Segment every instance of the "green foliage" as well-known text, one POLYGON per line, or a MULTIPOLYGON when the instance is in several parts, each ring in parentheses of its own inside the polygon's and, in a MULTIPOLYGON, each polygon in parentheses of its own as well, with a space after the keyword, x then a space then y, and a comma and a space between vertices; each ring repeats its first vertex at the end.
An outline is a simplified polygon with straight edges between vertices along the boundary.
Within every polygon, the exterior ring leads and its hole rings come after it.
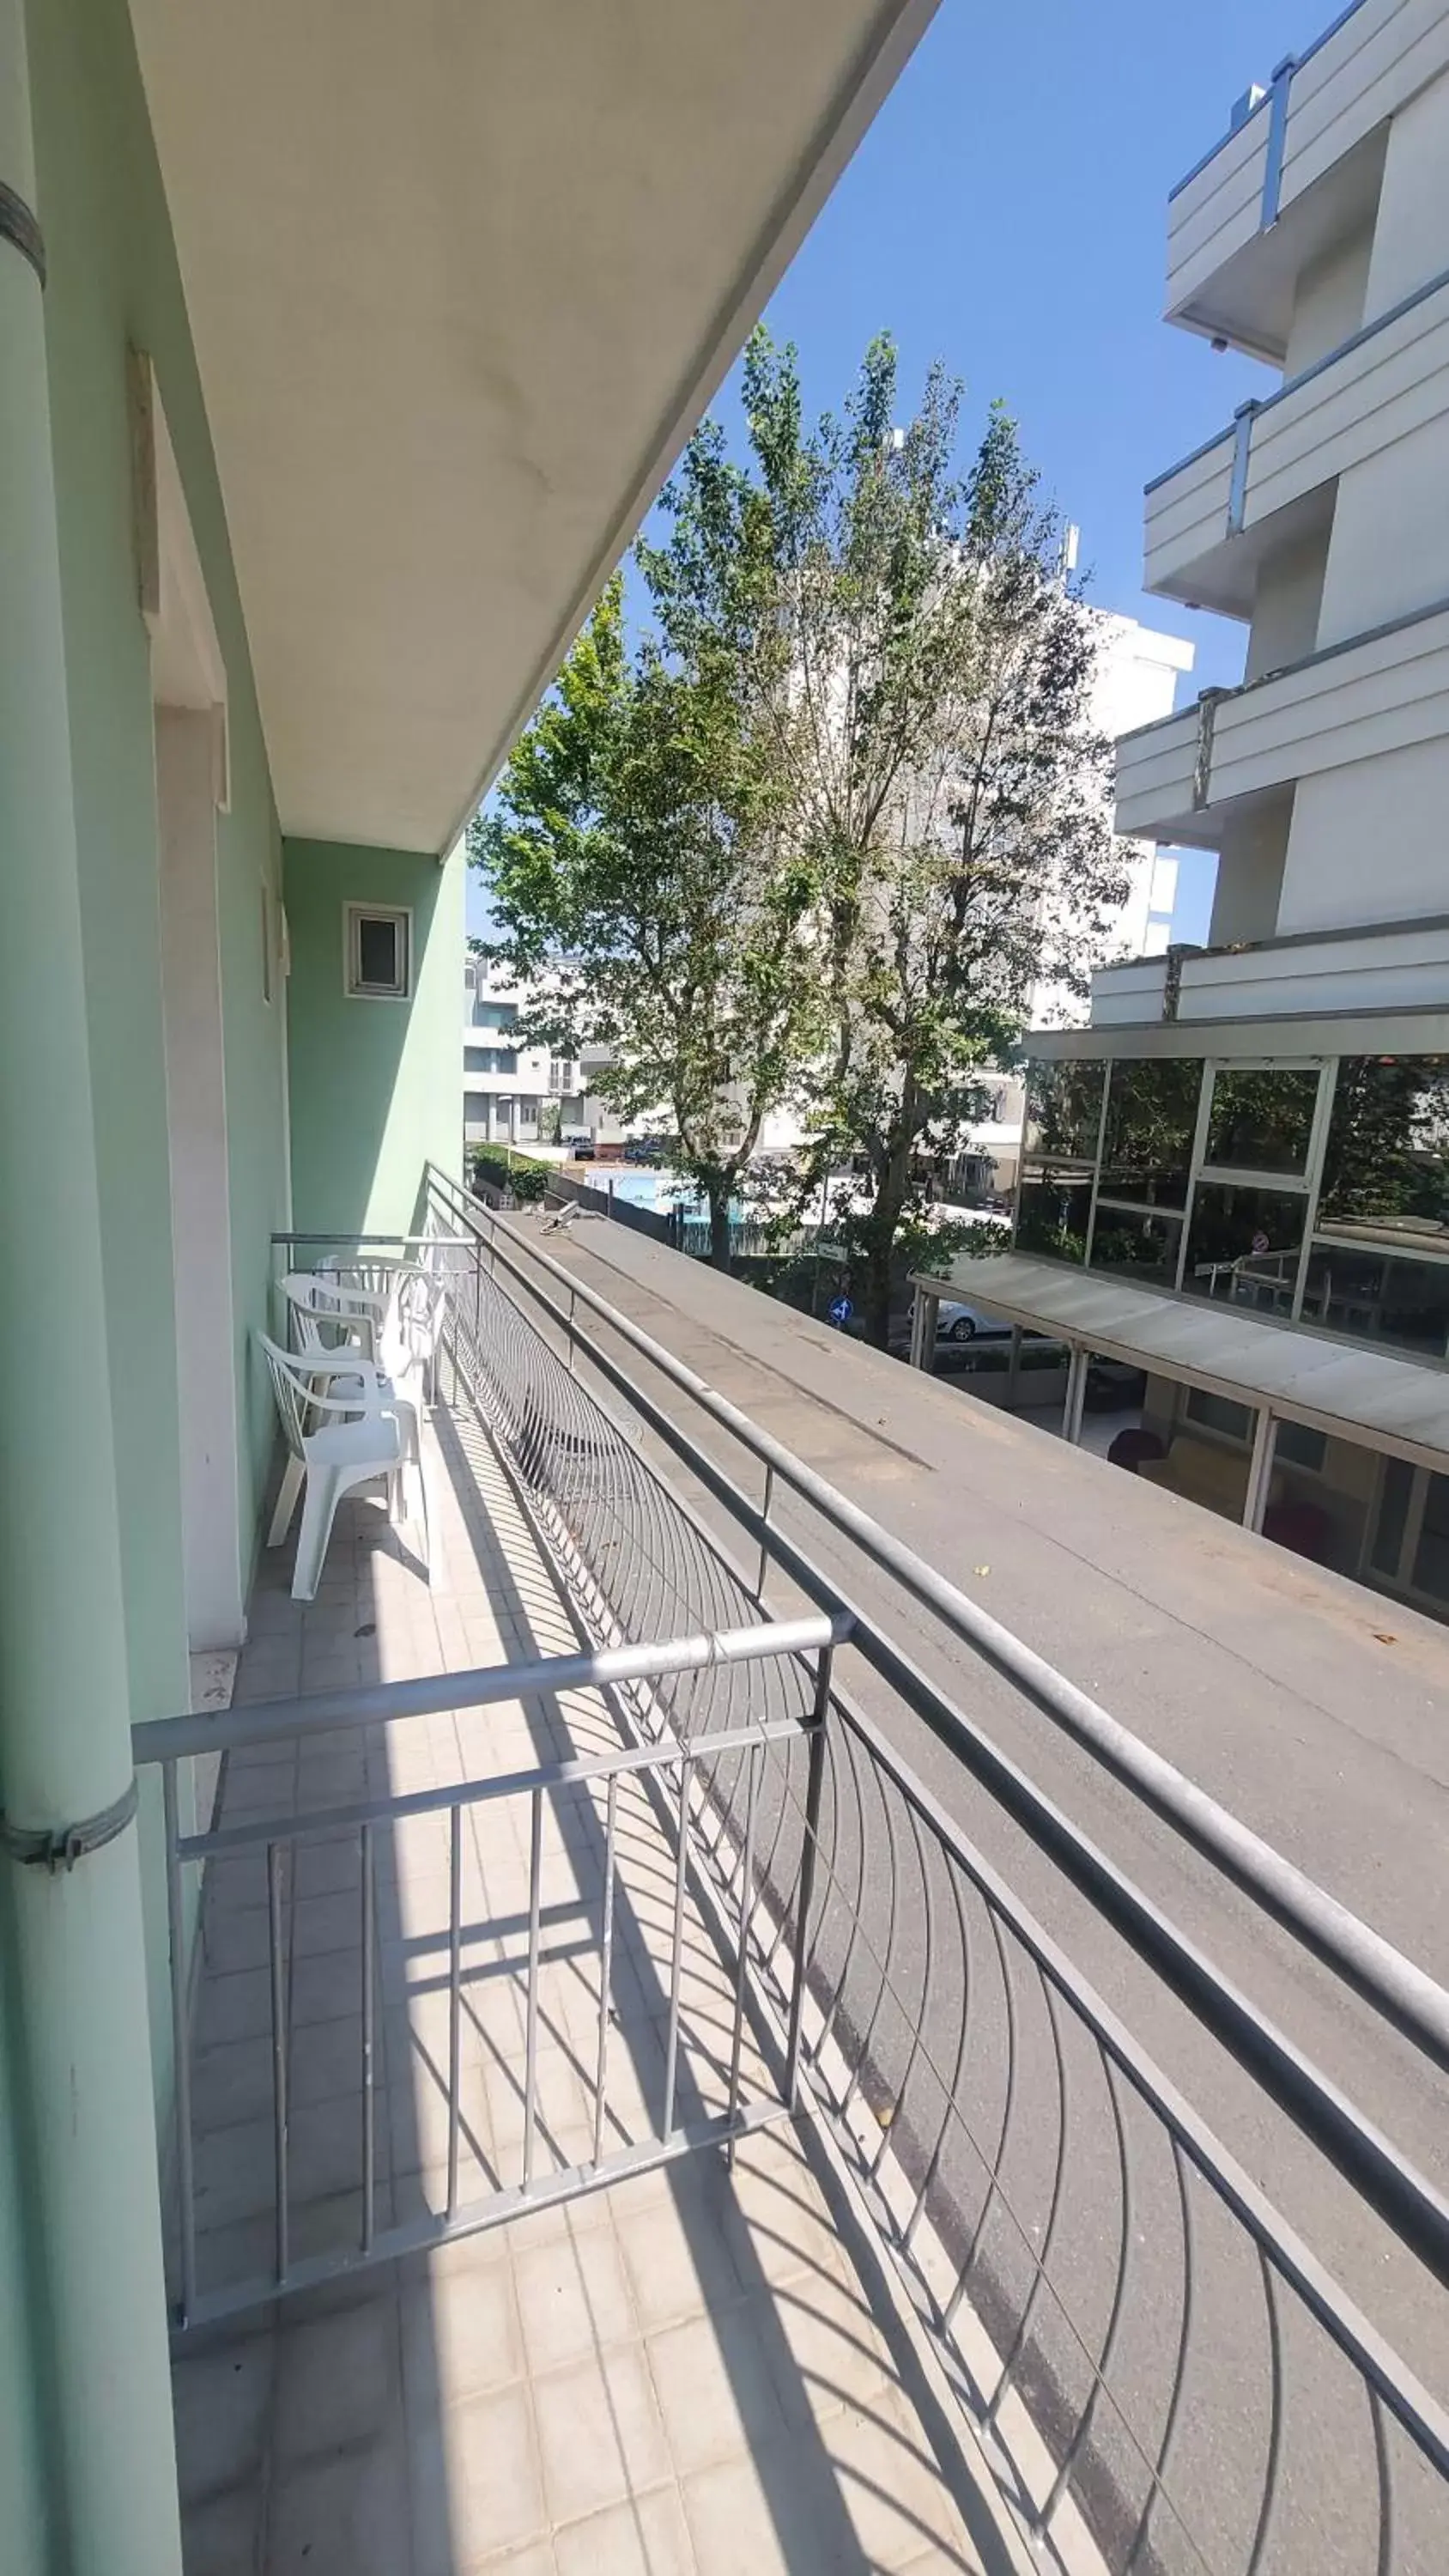
POLYGON ((788 1100, 821 1036, 820 983, 809 953, 813 880, 782 834, 783 797, 762 736, 750 727, 741 653, 729 637, 697 635, 675 651, 647 639, 630 659, 623 648, 621 586, 616 576, 568 659, 554 693, 508 763, 495 810, 471 827, 470 854, 487 878, 499 936, 489 952, 533 984, 538 1000, 521 1035, 576 1053, 583 1044, 608 1045, 613 1057, 592 1084, 626 1118, 666 1107, 676 1139, 672 1159, 709 1203, 717 1257, 728 1258, 727 1208, 768 1113, 788 1100))
POLYGON ((1105 748, 1086 722, 1098 639, 1089 613, 1060 577, 1061 531, 1022 455, 1015 424, 996 406, 965 476, 955 469, 962 390, 934 367, 915 418, 898 429, 896 352, 887 338, 871 343, 843 414, 805 428, 795 354, 759 331, 743 371, 751 465, 731 465, 715 430, 694 440, 667 503, 673 522, 667 543, 643 556, 663 634, 681 651, 719 633, 748 638, 752 715, 785 788, 791 847, 815 883, 817 958, 828 992, 829 1043, 811 1070, 815 1142, 801 1208, 833 1172, 852 1166, 853 1184, 833 1190, 832 1226, 859 1265, 868 1331, 885 1339, 894 1268, 944 1239, 929 1229, 934 1165, 959 1150, 981 1106, 981 1069, 1008 1061, 1032 990, 1043 982, 1080 993, 1126 883, 1110 829, 1105 748))
POLYGON ((484 1147, 475 1151, 473 1161, 474 1174, 501 1189, 507 1189, 520 1205, 541 1203, 547 1189, 552 1167, 509 1150, 501 1151, 484 1147))

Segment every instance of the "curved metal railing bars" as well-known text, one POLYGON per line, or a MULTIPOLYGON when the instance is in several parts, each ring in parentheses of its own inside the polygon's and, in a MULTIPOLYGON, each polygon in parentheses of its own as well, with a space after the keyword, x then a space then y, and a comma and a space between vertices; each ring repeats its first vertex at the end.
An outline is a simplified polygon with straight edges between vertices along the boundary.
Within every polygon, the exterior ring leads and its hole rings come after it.
MULTIPOLYGON (((1023 2525, 1062 2561, 1125 2576, 1415 2576, 1445 2564, 1449 2509, 1449 2418, 842 1684, 838 1668, 822 1700, 808 1659, 766 1667, 787 1733, 755 1748, 708 1751, 732 1717, 727 1670, 654 1683, 634 1714, 688 1740, 708 1868, 745 1942, 740 1967, 781 2034, 793 1992, 804 1991, 798 2054, 808 2101, 836 2144, 1023 2525)), ((735 1627, 758 1613, 760 1586, 729 1543, 759 1547, 763 1517, 701 1452, 693 1480, 723 1512, 717 1532, 644 1449, 646 1436, 669 1442, 658 1407, 588 1350, 608 1403, 581 1381, 567 1298, 538 1297, 536 1323, 507 1259, 481 1250, 453 1295, 455 1396, 477 1405, 584 1619, 604 1645, 667 1628, 735 1627)), ((1199 2014, 1232 2043, 1232 1989, 1203 1961, 1199 2014)), ((893 1647, 873 1669, 912 1677, 913 1707, 934 1687, 893 1647)), ((798 1582, 805 1559, 771 1528, 770 1550, 798 1582)), ((1314 2136, 1313 2086, 1289 2104, 1314 2136)), ((858 1629, 843 1651, 872 1656, 858 1629)), ((1354 2137, 1374 2134, 1348 2104, 1354 2137)), ((837 1613, 852 1609, 815 1574, 837 1613)))

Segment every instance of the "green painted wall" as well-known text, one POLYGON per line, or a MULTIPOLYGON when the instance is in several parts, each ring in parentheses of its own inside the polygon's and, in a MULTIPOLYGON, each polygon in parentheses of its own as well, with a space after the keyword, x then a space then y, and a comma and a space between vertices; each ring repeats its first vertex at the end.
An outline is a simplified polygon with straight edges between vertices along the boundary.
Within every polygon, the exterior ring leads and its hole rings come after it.
MULTIPOLYGON (((283 1003, 263 998, 262 885, 280 900, 280 840, 227 528, 165 200, 125 0, 29 0, 38 207, 47 239, 46 325, 92 1078, 132 1718, 180 1710, 188 1700, 169 1163, 161 995, 158 835, 150 639, 139 605, 128 400, 128 347, 149 355, 174 448, 227 675, 231 810, 217 816, 217 862, 233 1275, 233 1342, 216 1357, 238 1377, 238 1517, 244 1550, 253 1539, 276 1434, 268 1389, 252 1365, 251 1332, 267 1322, 271 1231, 288 1223, 283 1003)), ((170 2096, 170 2036, 158 1781, 142 1779, 141 1842, 157 2105, 170 2096)))
POLYGON ((294 1222, 302 1232, 408 1232, 415 1226, 423 1163, 429 1159, 456 1176, 461 1168, 464 915, 464 857, 459 849, 442 868, 431 856, 288 839, 285 845, 285 894, 291 953, 288 1005, 294 1222), (344 991, 344 910, 350 901, 412 908, 413 990, 409 1000, 352 999, 344 991))
POLYGON ((47 2500, 52 2490, 54 2470, 45 2438, 41 2378, 49 2357, 34 2346, 26 2328, 37 2267, 37 2249, 26 2216, 33 2145, 19 2111, 20 2047, 12 1980, 15 1953, 14 1928, 5 1892, 0 1892, 0 2533, 0 2565, 20 2576, 46 2568, 52 2541, 47 2500))
POLYGON ((164 198, 124 0, 31 0, 31 62, 40 205, 50 261, 45 308, 59 514, 75 796, 81 859, 89 1033, 100 1188, 133 1715, 162 1713, 186 1701, 170 1196, 161 1005, 157 833, 149 637, 138 605, 127 398, 127 343, 152 357, 228 675, 232 810, 218 817, 218 873, 234 1282, 235 1348, 217 1359, 236 1368, 241 1386, 240 1523, 253 1529, 274 1435, 268 1408, 248 1366, 249 1333, 266 1319, 269 1232, 286 1223, 284 1079, 280 1004, 263 1000, 261 884, 280 885, 280 844, 228 536, 164 198))

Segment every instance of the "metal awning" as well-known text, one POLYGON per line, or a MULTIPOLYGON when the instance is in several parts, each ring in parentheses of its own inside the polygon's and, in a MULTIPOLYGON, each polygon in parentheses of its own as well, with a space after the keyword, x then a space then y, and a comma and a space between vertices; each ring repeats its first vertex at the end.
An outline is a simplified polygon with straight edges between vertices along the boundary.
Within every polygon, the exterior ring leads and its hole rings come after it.
POLYGON ((911 1284, 928 1295, 960 1297, 1008 1322, 1197 1388, 1268 1409, 1274 1415, 1444 1471, 1449 1470, 1449 1372, 1347 1343, 1303 1326, 1256 1316, 1226 1304, 1192 1300, 1014 1253, 997 1258, 960 1257, 937 1274, 913 1273, 911 1284))

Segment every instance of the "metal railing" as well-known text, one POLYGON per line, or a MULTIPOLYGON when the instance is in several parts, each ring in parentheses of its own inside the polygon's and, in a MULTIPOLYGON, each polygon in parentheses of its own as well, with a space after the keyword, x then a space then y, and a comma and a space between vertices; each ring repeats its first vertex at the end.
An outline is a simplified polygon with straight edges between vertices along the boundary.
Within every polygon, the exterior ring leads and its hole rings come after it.
MULTIPOLYGON (((851 2168, 910 2294, 1026 2528, 1072 2564, 1230 2576, 1440 2569, 1449 2521, 1449 2420, 847 1690, 839 1658, 818 1730, 775 1738, 755 1769, 724 1759, 696 1789, 718 1894, 745 1930, 761 1993, 797 2038, 815 2107, 851 2168)), ((944 1741, 1435 2273, 1449 2278, 1449 2210, 1407 2159, 1011 1764, 899 1647, 804 1556, 771 1515, 776 1481, 796 1484, 1033 1697, 1443 2064, 1449 2005, 1441 1990, 1111 1720, 513 1228, 478 1224, 478 1254, 454 1301, 455 1401, 476 1404, 583 1613, 604 1641, 676 1619, 693 1600, 703 1621, 758 1616, 768 1574, 850 1623, 846 1662, 857 1657, 944 1741), (758 1503, 653 1399, 624 1360, 630 1342, 753 1450, 767 1471, 758 1503), (688 1461, 691 1483, 720 1507, 723 1535, 643 1453, 646 1432, 688 1461)), ((447 1184, 433 1182, 439 1221, 456 1218, 447 1184)))
MULTIPOLYGON (((797 2083, 801 2002, 790 2003, 790 2035, 774 2099, 744 2099, 740 2076, 747 1989, 741 1964, 749 1907, 736 1908, 726 2102, 716 2113, 685 2117, 680 2050, 684 1891, 698 1858, 695 1819, 720 1803, 714 1783, 723 1762, 753 1783, 769 1748, 818 1724, 842 1621, 813 1616, 383 1685, 264 1702, 227 1713, 141 1722, 132 1730, 135 1761, 161 1771, 175 2081, 174 2238, 177 2326, 182 2332, 357 2269, 500 2224, 539 2205, 572 2198, 701 2148, 723 2144, 790 2111, 797 2083), (263 1863, 270 2087, 272 2258, 266 2271, 200 2281, 193 2089, 195 1953, 188 1936, 187 1870, 263 1863), (220 1751, 226 1763, 280 1747, 301 1750, 349 1731, 535 1697, 550 1704, 579 1691, 601 1692, 625 1718, 620 1749, 437 1786, 301 1804, 281 1796, 265 1812, 232 1815, 223 1791, 216 1820, 200 1831, 183 1829, 183 1764, 220 1751), (385 1846, 400 1829, 430 1818, 447 1823, 446 2191, 443 2205, 379 2227, 378 2029, 384 2011, 408 2011, 409 1992, 380 1985, 379 1879, 385 1846), (529 1816, 524 1955, 519 1963, 526 2042, 521 2170, 482 2197, 459 2200, 463 2002, 463 1818, 473 1810, 519 1805, 529 1816), (333 1952, 334 2011, 356 2011, 355 2232, 317 2252, 297 2249, 291 2164, 295 1862, 299 1847, 351 1845, 358 1863, 350 1955, 333 1952), (542 1899, 544 1817, 593 1799, 602 1806, 602 1849, 592 1935, 600 1960, 590 2091, 591 2153, 584 2161, 544 2169, 536 2160, 541 1973, 546 1962, 542 1899), (619 1786, 629 1778, 664 1792, 674 1885, 671 1938, 661 1965, 666 1993, 664 2078, 653 2133, 608 2151, 619 1786), (628 1722, 631 1710, 646 1714, 649 1733, 628 1722)), ((803 1949, 797 1947, 793 1987, 803 1997, 803 1949)))

